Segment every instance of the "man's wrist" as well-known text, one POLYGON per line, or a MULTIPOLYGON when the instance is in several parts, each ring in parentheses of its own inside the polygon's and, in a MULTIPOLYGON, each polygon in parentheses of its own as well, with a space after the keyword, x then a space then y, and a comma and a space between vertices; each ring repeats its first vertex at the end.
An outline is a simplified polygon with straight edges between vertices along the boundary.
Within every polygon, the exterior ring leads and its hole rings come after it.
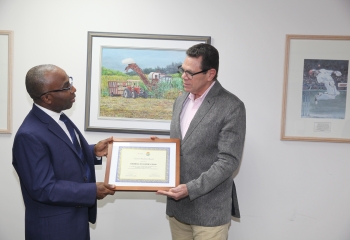
POLYGON ((93 148, 95 156, 97 156, 96 151, 96 143, 93 148))

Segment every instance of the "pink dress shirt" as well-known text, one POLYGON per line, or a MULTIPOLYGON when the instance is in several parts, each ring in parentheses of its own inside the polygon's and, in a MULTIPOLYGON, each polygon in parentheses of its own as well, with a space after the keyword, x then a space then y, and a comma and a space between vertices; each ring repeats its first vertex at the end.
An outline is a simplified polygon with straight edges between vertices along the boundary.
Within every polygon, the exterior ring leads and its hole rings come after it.
POLYGON ((199 108, 203 102, 206 96, 209 91, 213 86, 215 84, 215 80, 204 93, 199 98, 195 99, 194 98, 194 94, 190 93, 183 106, 182 112, 180 116, 180 121, 182 136, 182 140, 186 134, 186 133, 193 118, 199 108))

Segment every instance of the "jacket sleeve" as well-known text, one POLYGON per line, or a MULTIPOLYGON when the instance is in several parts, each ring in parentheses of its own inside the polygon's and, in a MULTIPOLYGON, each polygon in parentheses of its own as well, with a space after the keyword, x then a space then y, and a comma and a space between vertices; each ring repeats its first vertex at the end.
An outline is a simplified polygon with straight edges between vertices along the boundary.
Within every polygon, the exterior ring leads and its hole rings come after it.
POLYGON ((100 157, 96 156, 94 152, 94 148, 95 144, 91 145, 88 146, 90 146, 90 150, 92 154, 93 157, 94 155, 94 165, 102 165, 102 157, 100 157))

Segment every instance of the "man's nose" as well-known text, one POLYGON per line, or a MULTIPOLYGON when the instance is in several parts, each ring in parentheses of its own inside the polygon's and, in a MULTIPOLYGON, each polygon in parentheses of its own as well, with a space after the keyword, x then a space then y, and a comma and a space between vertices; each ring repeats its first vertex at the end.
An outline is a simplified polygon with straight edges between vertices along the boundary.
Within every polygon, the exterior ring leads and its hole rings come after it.
POLYGON ((186 73, 187 72, 183 72, 181 76, 182 78, 183 79, 189 80, 187 79, 189 79, 186 73))

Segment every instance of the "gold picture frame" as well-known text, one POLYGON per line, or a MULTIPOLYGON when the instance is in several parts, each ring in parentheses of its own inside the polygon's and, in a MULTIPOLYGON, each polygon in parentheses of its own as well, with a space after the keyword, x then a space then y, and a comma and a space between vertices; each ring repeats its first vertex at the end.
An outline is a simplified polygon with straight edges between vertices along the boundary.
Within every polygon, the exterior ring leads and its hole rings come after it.
POLYGON ((105 183, 115 185, 115 190, 130 191, 148 191, 167 190, 180 184, 180 139, 167 139, 135 138, 128 138, 122 139, 114 138, 112 143, 109 143, 108 150, 105 179, 105 183))

